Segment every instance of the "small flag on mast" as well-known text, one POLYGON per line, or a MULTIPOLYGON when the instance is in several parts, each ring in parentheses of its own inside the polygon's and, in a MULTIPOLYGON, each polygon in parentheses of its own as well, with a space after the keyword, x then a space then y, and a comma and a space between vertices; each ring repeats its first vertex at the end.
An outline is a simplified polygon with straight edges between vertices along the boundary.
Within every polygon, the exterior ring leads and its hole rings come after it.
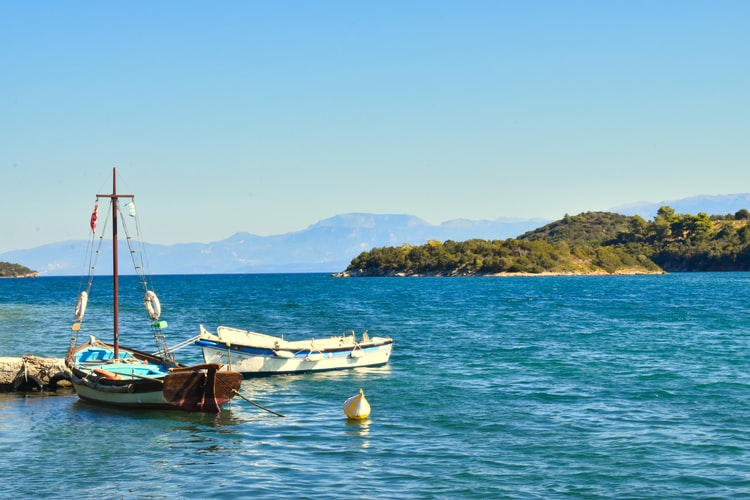
POLYGON ((97 201, 92 212, 90 220, 90 224, 92 232, 95 232, 98 215, 98 199, 97 201))

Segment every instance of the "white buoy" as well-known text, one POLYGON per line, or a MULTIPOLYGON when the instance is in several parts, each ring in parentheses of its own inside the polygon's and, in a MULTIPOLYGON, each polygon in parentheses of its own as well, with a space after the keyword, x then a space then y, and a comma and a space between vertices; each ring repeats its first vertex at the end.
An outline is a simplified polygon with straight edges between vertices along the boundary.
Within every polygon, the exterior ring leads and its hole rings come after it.
POLYGON ((361 388, 358 394, 351 397, 346 400, 343 406, 344 412, 349 419, 359 420, 366 419, 369 415, 371 409, 369 403, 365 397, 361 388))

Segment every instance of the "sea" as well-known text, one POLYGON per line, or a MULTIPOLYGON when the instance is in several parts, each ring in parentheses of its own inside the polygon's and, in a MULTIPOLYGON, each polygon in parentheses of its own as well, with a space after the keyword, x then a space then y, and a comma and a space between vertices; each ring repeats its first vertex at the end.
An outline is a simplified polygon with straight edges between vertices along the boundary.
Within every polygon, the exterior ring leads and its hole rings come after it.
MULTIPOLYGON (((0 394, 0 497, 8 498, 149 499, 211 498, 518 499, 673 499, 750 498, 750 272, 618 276, 568 276, 335 278, 325 274, 286 274, 153 276, 151 284, 161 300, 170 346, 197 335, 200 323, 213 331, 218 324, 250 329, 291 339, 322 338, 349 330, 394 338, 395 348, 389 364, 378 368, 243 380, 241 391, 246 398, 285 417, 277 416, 236 397, 218 415, 169 411, 138 411, 104 408, 81 401, 69 388, 53 392, 0 394), (343 414, 343 402, 363 389, 372 414, 364 421, 351 421, 343 414)), ((0 280, 0 356, 34 355, 63 358, 70 342, 74 305, 86 280, 75 276, 0 280)), ((121 278, 121 344, 156 351, 136 277, 121 278)), ((110 339, 111 277, 96 277, 81 334, 110 339)), ((175 352, 180 362, 201 362, 200 349, 191 345, 175 352)))

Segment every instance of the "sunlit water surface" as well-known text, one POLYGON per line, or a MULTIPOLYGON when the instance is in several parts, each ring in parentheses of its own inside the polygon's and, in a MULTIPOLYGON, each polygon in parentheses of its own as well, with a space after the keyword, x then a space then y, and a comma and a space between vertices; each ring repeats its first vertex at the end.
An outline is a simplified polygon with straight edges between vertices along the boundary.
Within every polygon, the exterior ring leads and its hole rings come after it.
MULTIPOLYGON (((5 498, 353 498, 750 498, 750 273, 601 277, 411 278, 334 279, 324 275, 155 276, 154 287, 161 298, 171 345, 197 334, 200 322, 212 329, 221 323, 297 339, 328 336, 349 329, 394 337, 396 346, 390 364, 381 368, 243 381, 242 395, 287 417, 279 418, 235 397, 219 415, 106 409, 82 402, 71 392, 0 395, 0 478, 5 498), (363 388, 373 410, 369 420, 349 422, 342 412, 343 401, 363 388)), ((72 313, 81 280, 77 278, 0 279, 0 356, 36 355, 62 358, 70 340, 72 313)), ((132 277, 122 279, 122 344, 154 350, 140 293, 132 277)), ((81 334, 108 337, 108 280, 97 278, 81 334)), ((199 349, 191 346, 176 353, 182 362, 201 361, 199 349)))

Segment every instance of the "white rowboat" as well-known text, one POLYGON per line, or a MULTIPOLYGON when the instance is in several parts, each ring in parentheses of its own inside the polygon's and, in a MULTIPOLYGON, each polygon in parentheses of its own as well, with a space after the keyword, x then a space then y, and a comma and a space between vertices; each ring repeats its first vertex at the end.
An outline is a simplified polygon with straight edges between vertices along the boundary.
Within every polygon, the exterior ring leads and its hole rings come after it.
POLYGON ((388 363, 393 347, 393 340, 389 337, 370 337, 366 330, 358 340, 353 330, 327 338, 288 341, 281 337, 224 326, 217 327, 216 334, 209 332, 200 324, 200 333, 195 344, 201 347, 205 363, 220 363, 227 369, 239 372, 246 378, 262 376, 306 373, 364 367, 380 366, 388 363))

